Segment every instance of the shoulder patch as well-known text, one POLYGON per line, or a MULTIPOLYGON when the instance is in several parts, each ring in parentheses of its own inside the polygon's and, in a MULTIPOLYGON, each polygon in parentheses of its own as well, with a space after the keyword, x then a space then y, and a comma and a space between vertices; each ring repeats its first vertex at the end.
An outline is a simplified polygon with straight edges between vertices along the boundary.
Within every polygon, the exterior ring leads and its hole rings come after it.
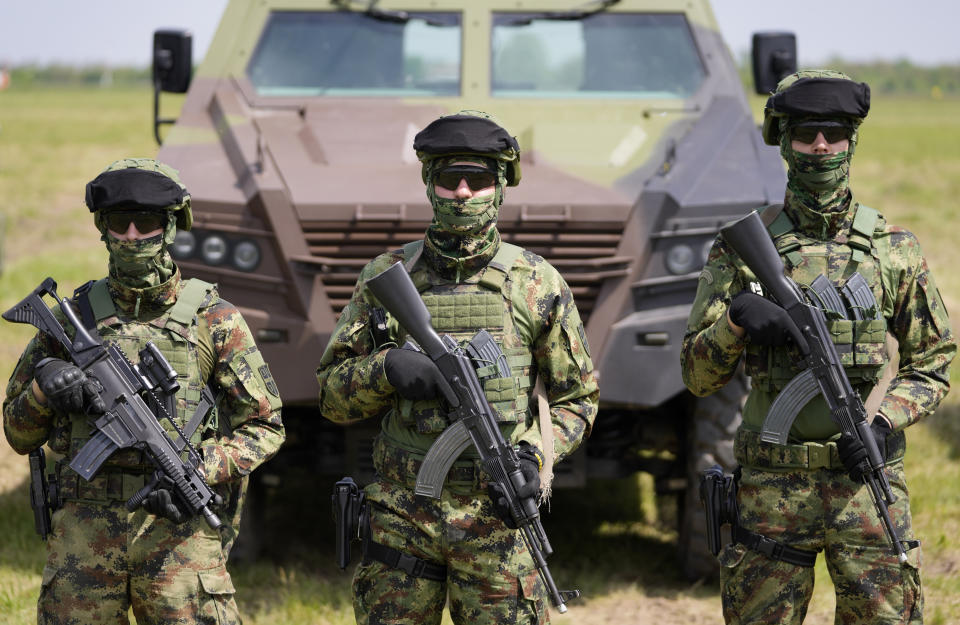
POLYGON ((701 272, 699 278, 700 280, 704 280, 710 286, 714 281, 714 277, 709 268, 708 267, 704 267, 701 272))

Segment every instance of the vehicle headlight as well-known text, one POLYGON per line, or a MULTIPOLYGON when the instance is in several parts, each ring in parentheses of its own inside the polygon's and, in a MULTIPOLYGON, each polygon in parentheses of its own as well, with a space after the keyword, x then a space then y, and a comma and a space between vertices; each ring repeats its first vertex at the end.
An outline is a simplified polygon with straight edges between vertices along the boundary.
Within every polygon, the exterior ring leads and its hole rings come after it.
POLYGON ((188 258, 193 255, 196 249, 196 237, 192 232, 184 231, 177 231, 174 242, 170 248, 170 252, 173 257, 179 259, 183 259, 188 258))
POLYGON ((221 264, 226 258, 228 249, 226 241, 222 236, 214 234, 207 237, 203 240, 201 247, 201 256, 206 263, 213 265, 221 264))
POLYGON ((666 255, 665 264, 668 271, 673 274, 677 275, 686 274, 693 270, 696 259, 695 255, 691 247, 685 244, 676 244, 669 249, 666 255))
POLYGON ((232 257, 232 261, 235 267, 243 271, 251 271, 255 270, 259 263, 261 258, 261 253, 257 244, 253 241, 245 240, 236 244, 233 250, 232 257))

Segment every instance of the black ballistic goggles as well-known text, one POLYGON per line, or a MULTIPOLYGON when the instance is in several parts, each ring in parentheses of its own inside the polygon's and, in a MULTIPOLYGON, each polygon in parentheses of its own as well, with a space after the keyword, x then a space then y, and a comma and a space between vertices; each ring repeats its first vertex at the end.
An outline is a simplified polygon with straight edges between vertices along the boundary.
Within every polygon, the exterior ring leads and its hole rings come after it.
POLYGON ((139 233, 143 234, 164 228, 166 224, 167 214, 154 211, 117 211, 104 214, 104 220, 109 230, 118 233, 125 233, 129 228, 130 223, 133 223, 139 233))
POLYGON ((492 186, 497 182, 496 174, 488 169, 477 166, 456 165, 446 168, 434 174, 433 179, 435 184, 445 189, 453 191, 457 189, 461 180, 465 180, 472 191, 478 191, 492 186))
POLYGON ((822 133, 827 143, 835 143, 845 139, 850 139, 852 135, 852 131, 850 127, 844 126, 818 126, 810 125, 808 126, 794 126, 791 130, 790 138, 805 144, 811 144, 815 141, 818 134, 822 133))

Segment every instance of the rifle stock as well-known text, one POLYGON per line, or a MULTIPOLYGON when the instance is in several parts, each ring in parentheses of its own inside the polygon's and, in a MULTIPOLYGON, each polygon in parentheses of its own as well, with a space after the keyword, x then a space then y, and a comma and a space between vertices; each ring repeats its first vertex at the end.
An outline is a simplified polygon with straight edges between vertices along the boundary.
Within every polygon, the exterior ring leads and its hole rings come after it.
POLYGON ((405 330, 413 337, 428 356, 435 361, 447 351, 444 347, 440 338, 431 325, 431 316, 409 276, 401 263, 398 262, 376 276, 367 280, 366 285, 387 311, 391 313, 405 330))
POLYGON ((728 226, 721 229, 721 234, 782 307, 789 310, 794 304, 802 304, 805 300, 794 282, 785 276, 783 262, 758 214, 754 212, 728 226))

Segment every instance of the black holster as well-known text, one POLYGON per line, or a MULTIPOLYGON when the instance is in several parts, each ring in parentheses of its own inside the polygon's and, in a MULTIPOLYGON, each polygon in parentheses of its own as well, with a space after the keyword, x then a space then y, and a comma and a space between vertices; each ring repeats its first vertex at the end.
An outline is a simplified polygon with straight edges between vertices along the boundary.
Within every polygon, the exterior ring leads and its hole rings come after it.
POLYGON ((721 529, 723 525, 730 525, 732 542, 741 544, 772 559, 786 562, 797 566, 813 567, 816 560, 817 552, 794 548, 741 527, 737 499, 737 494, 740 468, 732 475, 726 475, 720 465, 714 465, 701 473, 700 496, 706 515, 708 547, 715 556, 719 554, 722 547, 721 529))
POLYGON ((366 508, 364 504, 365 494, 351 477, 345 477, 335 484, 332 496, 332 508, 336 529, 335 539, 337 564, 341 570, 345 570, 352 558, 351 544, 355 540, 360 539, 360 530, 364 525, 362 518, 366 508))
POLYGON ((709 549, 716 557, 719 553, 722 547, 721 527, 727 523, 733 527, 739 526, 738 512, 736 505, 737 481, 733 476, 724 474, 723 469, 719 465, 715 465, 702 472, 699 490, 701 502, 704 506, 707 528, 707 540, 709 549))
POLYGON ((51 512, 56 510, 60 507, 58 482, 55 474, 46 475, 46 459, 42 447, 29 453, 30 479, 30 502, 34 515, 35 531, 44 541, 52 531, 51 512))

